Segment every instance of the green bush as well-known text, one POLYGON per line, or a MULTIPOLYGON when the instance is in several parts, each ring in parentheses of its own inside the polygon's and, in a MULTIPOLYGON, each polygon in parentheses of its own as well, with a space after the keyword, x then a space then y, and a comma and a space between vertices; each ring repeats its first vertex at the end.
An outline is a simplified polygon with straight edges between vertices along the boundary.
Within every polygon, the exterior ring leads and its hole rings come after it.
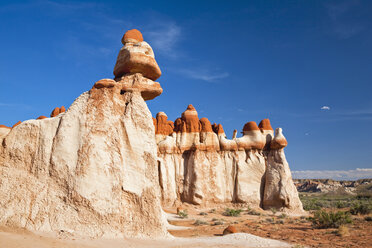
POLYGON ((277 211, 277 209, 276 208, 272 208, 270 209, 273 215, 275 215, 277 211))
POLYGON ((277 217, 279 217, 279 218, 283 219, 287 217, 288 216, 284 213, 283 213, 277 217))
POLYGON ((371 202, 359 201, 358 201, 353 204, 353 205, 349 210, 351 214, 355 215, 360 214, 365 215, 371 213, 372 209, 371 202))
POLYGON ((371 199, 372 197, 372 183, 370 183, 366 185, 361 185, 357 187, 357 198, 360 199, 371 199))
POLYGON ((340 209, 341 208, 345 208, 350 206, 350 204, 344 201, 338 201, 335 203, 335 207, 340 209))
POLYGON ((235 217, 240 216, 240 214, 242 211, 242 209, 234 209, 226 208, 224 213, 222 214, 225 216, 231 216, 235 217))
POLYGON ((188 218, 188 214, 186 210, 182 210, 178 212, 178 216, 183 219, 188 218))
POLYGON ((321 211, 321 210, 314 213, 314 217, 311 217, 310 219, 315 227, 322 228, 337 228, 342 225, 345 224, 352 223, 352 220, 349 212, 338 211, 336 212, 331 212, 321 211))
POLYGON ((320 210, 323 206, 323 204, 315 199, 310 199, 312 200, 303 200, 302 203, 303 201, 303 206, 304 210, 308 211, 311 210, 320 210))
POLYGON ((255 210, 251 209, 247 211, 247 214, 251 215, 255 215, 260 216, 261 214, 261 213, 255 210))

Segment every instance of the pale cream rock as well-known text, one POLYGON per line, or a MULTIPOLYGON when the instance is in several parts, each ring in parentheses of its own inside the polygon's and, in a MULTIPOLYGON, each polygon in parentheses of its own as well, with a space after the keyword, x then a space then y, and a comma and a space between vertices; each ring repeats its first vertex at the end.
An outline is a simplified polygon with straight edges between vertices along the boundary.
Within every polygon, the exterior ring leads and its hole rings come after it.
POLYGON ((8 135, 11 130, 10 128, 4 127, 0 127, 0 145, 2 142, 3 138, 4 138, 8 135))
POLYGON ((266 209, 273 208, 271 207, 286 209, 292 212, 303 213, 303 208, 302 203, 299 198, 297 190, 293 182, 290 170, 283 149, 270 150, 267 156, 267 168, 266 170, 265 181, 263 203, 263 208, 266 209))
POLYGON ((138 42, 134 41, 130 42, 126 42, 120 51, 118 55, 116 64, 114 68, 114 73, 115 77, 120 77, 126 74, 135 73, 140 73, 144 76, 152 80, 158 79, 161 75, 161 71, 157 63, 152 49, 150 45, 146 41, 138 42))
POLYGON ((264 147, 266 142, 265 137, 266 136, 262 134, 260 130, 252 130, 250 131, 244 131, 244 133, 243 137, 234 139, 236 141, 238 148, 238 150, 244 150, 257 149, 262 150, 264 147))
POLYGON ((161 213, 157 163, 157 151, 151 114, 139 92, 127 92, 122 95, 118 87, 104 87, 99 89, 95 88, 77 98, 68 111, 53 118, 25 121, 6 136, 0 148, 0 225, 8 225, 20 227, 35 231, 56 232, 63 230, 73 230, 73 234, 94 237, 164 237, 168 235, 161 213))
POLYGON ((283 148, 287 146, 287 141, 282 132, 282 130, 281 128, 277 128, 275 131, 275 136, 271 142, 270 147, 272 149, 279 149, 283 148))

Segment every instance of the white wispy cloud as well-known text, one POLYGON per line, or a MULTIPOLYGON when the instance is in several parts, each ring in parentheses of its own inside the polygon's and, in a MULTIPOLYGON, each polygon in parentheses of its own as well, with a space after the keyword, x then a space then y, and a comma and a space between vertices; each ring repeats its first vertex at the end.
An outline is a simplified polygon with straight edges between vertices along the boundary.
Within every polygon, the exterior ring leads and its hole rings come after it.
POLYGON ((145 28, 143 32, 146 39, 157 52, 161 53, 170 57, 176 57, 177 53, 175 51, 175 47, 181 36, 181 27, 173 22, 158 22, 152 24, 145 28))
POLYGON ((330 110, 330 107, 328 106, 323 106, 322 105, 321 110, 330 110))
POLYGON ((300 179, 325 179, 346 180, 354 180, 368 178, 372 178, 372 168, 357 168, 353 170, 308 170, 296 171, 292 171, 292 174, 293 178, 300 179))
POLYGON ((230 73, 224 72, 212 71, 208 70, 192 69, 180 69, 175 71, 178 72, 183 75, 190 78, 204 81, 209 82, 217 82, 217 81, 228 77, 230 73))
MULTIPOLYGON (((331 3, 325 4, 331 23, 331 28, 332 32, 342 39, 346 39, 351 37, 361 32, 364 28, 362 24, 355 21, 352 21, 347 18, 348 14, 353 11, 353 7, 358 5, 360 1, 354 0, 356 1, 351 0, 347 1, 338 1, 331 3)), ((359 15, 356 12, 355 16, 359 15)))

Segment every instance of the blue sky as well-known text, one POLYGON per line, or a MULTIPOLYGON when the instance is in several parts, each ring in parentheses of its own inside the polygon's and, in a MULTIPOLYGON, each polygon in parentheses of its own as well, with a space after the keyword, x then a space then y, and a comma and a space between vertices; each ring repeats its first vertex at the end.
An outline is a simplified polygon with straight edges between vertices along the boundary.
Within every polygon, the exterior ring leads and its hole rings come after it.
POLYGON ((240 132, 245 122, 270 118, 273 127, 282 127, 289 143, 285 153, 293 171, 349 171, 349 177, 372 177, 372 48, 372 1, 186 1, 182 3, 175 1, 41 1, 0 1, 1 54, 0 59, 0 124, 11 126, 19 120, 23 121, 43 115, 48 116, 54 107, 63 105, 68 106, 83 92, 89 90, 98 79, 114 77, 112 73, 121 44, 120 39, 126 30, 136 28, 142 31, 145 40, 153 47, 157 61, 164 74, 158 79, 165 92, 147 104, 154 115, 163 110, 171 120, 177 119, 190 103, 198 110, 200 118, 205 116, 212 122, 221 123, 230 139, 235 128, 240 132))

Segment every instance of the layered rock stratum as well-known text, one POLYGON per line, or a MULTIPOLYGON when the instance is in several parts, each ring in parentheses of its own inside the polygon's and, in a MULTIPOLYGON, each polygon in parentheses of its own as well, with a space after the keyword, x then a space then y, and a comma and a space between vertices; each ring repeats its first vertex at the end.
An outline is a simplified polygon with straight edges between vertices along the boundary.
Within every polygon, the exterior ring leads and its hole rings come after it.
POLYGON ((197 110, 190 104, 182 115, 173 122, 167 119, 167 115, 163 112, 158 113, 154 120, 158 152, 159 179, 162 195, 162 201, 165 206, 176 205, 184 202, 201 205, 224 203, 248 203, 252 206, 267 209, 274 207, 296 212, 302 210, 302 204, 298 197, 297 190, 293 183, 289 167, 284 152, 287 142, 280 127, 276 129, 275 135, 268 118, 263 120, 258 125, 253 121, 246 123, 243 128, 243 137, 227 139, 221 124, 211 124, 207 118, 199 119, 197 110))
POLYGON ((243 137, 227 139, 221 124, 211 124, 207 118, 199 118, 196 109, 191 105, 172 123, 164 112, 160 112, 153 118, 145 102, 159 96, 163 90, 156 80, 161 74, 152 49, 138 30, 129 30, 122 38, 123 46, 120 50, 114 70, 115 79, 103 79, 96 82, 90 90, 80 95, 67 110, 63 106, 54 109, 49 118, 41 116, 36 119, 16 123, 12 128, 0 125, 0 225, 20 227, 35 231, 52 232, 70 232, 76 235, 96 237, 164 237, 168 235, 162 207, 179 205, 185 203, 202 205, 232 203, 248 203, 258 207, 269 208, 273 207, 294 211, 303 211, 284 153, 287 143, 281 129, 273 130, 267 118, 258 125, 254 122, 248 122, 243 129, 243 137))

